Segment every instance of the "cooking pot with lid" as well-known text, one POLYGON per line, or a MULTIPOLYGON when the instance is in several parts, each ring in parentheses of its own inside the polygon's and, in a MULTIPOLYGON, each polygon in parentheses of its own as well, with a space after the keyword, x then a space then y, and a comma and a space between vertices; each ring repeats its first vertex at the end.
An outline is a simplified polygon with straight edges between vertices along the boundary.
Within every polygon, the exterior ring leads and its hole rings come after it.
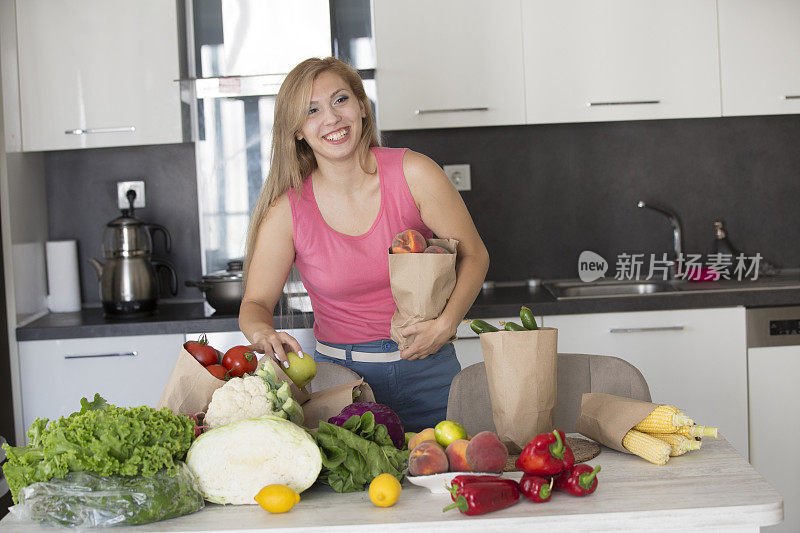
POLYGON ((186 281, 184 285, 198 288, 203 292, 207 302, 217 312, 225 314, 237 314, 243 297, 243 262, 239 260, 234 260, 227 263, 227 270, 221 270, 202 276, 202 282, 186 281))

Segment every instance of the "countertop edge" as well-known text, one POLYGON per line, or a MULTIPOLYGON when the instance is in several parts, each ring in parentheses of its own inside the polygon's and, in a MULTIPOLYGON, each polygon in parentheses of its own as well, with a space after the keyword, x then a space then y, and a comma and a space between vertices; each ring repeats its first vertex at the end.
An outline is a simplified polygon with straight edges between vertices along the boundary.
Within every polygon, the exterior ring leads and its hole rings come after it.
MULTIPOLYGON (((557 300, 542 289, 532 290, 525 288, 500 288, 480 293, 465 317, 470 318, 497 318, 517 315, 522 305, 530 307, 536 316, 547 316, 577 314, 733 307, 764 307, 800 305, 800 288, 758 289, 723 292, 711 291, 700 291, 688 293, 664 293, 617 297, 582 298, 557 300)), ((50 313, 16 329, 16 340, 20 342, 28 341, 119 336, 210 332, 239 331, 238 317, 234 315, 206 316, 201 302, 162 305, 155 315, 146 319, 126 321, 104 319, 100 309, 92 308, 73 313, 50 313)), ((312 328, 313 324, 313 313, 275 315, 275 326, 280 329, 312 328)))

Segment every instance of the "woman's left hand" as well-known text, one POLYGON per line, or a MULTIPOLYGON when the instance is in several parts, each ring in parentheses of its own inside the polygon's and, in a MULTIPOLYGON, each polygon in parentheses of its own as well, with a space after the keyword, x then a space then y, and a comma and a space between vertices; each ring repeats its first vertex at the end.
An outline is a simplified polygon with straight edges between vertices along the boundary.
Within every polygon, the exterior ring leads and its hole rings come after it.
POLYGON ((400 332, 406 338, 414 336, 412 344, 401 352, 402 359, 411 360, 422 359, 438 351, 455 334, 457 325, 454 326, 446 322, 441 316, 435 319, 421 322, 403 328, 400 332))

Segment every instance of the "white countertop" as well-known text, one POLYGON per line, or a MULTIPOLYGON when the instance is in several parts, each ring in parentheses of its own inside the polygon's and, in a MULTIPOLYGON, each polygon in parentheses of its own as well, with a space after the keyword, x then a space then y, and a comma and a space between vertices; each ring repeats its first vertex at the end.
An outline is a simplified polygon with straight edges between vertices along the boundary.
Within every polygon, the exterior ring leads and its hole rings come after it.
MULTIPOLYGON (((302 499, 288 514, 272 515, 256 506, 228 506, 210 505, 198 513, 175 519, 134 527, 115 527, 106 531, 124 533, 210 531, 220 532, 297 530, 326 532, 379 531, 505 531, 536 528, 549 533, 575 531, 646 530, 650 532, 668 530, 693 531, 713 530, 758 531, 758 527, 779 523, 783 517, 783 501, 778 492, 725 440, 704 439, 702 449, 671 459, 667 465, 657 466, 638 458, 603 447, 601 454, 588 464, 602 464, 598 488, 594 494, 580 498, 558 492, 547 503, 535 504, 522 497, 518 504, 502 511, 471 517, 460 514, 456 509, 442 514, 442 508, 450 502, 450 494, 434 494, 405 480, 399 502, 389 509, 372 506, 366 492, 338 494, 326 486, 315 486, 302 494, 302 499)), ((52 533, 55 529, 16 520, 10 515, 0 521, 0 533, 52 533)))

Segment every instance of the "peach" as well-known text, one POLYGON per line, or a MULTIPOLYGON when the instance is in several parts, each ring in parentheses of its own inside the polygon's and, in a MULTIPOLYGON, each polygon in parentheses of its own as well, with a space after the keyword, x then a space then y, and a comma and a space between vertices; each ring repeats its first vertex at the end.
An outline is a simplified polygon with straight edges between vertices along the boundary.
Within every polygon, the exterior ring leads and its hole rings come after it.
POLYGON ((408 446, 408 450, 413 450, 416 446, 425 441, 432 441, 436 442, 434 428, 427 428, 419 432, 409 439, 408 446))
POLYGON ((425 239, 420 232, 413 230, 405 230, 395 236, 392 242, 391 249, 392 253, 420 253, 425 251, 427 244, 425 239))
POLYGON ((469 472, 473 470, 466 459, 466 450, 469 443, 466 439, 456 439, 445 449, 445 451, 449 464, 450 471, 459 472, 469 472))
POLYGON ((468 443, 465 453, 465 457, 467 462, 472 469, 477 472, 501 472, 505 466, 508 456, 508 450, 496 434, 490 431, 484 431, 475 435, 468 443))
POLYGON ((426 247, 423 253, 431 253, 446 254, 451 253, 442 247, 434 245, 426 247))
POLYGON ((431 441, 425 441, 416 446, 411 452, 409 457, 408 464, 409 473, 413 476, 417 476, 437 474, 443 473, 448 471, 449 464, 444 449, 435 442, 431 441))

